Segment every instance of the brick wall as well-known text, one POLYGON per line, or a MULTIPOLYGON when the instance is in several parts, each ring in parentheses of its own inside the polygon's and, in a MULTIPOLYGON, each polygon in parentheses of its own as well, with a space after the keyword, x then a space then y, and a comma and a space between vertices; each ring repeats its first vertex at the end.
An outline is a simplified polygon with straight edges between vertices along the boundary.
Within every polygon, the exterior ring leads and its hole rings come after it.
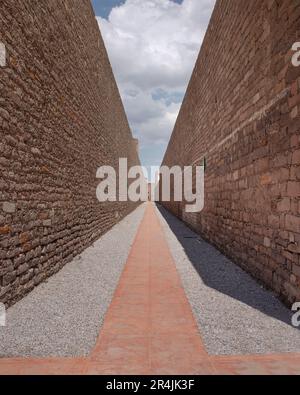
POLYGON ((163 203, 167 208, 185 221, 203 236, 255 277, 274 290, 287 302, 300 301, 300 78, 300 67, 294 67, 291 62, 292 55, 291 48, 294 42, 300 41, 300 0, 218 0, 217 4, 197 62, 175 127, 163 163, 170 166, 177 164, 182 165, 201 164, 201 159, 205 156, 207 164, 206 175, 205 207, 201 214, 187 214, 180 203, 163 203))
POLYGON ((96 188, 99 182, 96 178, 96 169, 103 164, 117 166, 119 157, 127 157, 130 165, 139 164, 135 141, 132 137, 100 33, 89 0, 0 0, 0 39, 7 47, 7 67, 0 69, 0 275, 0 300, 8 305, 14 303, 46 278, 56 272, 134 208, 131 203, 101 204, 96 200, 96 188))

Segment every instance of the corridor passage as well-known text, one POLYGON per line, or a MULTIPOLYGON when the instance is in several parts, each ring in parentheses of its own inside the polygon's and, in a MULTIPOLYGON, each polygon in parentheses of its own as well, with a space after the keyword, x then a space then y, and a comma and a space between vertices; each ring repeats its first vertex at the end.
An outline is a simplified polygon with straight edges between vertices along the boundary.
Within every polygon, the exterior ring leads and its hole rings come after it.
MULTIPOLYGON (((300 353, 286 353, 231 355, 217 355, 209 354, 201 333, 201 323, 196 316, 191 295, 187 298, 184 286, 186 282, 178 266, 179 261, 175 262, 170 249, 172 241, 163 219, 153 203, 147 203, 144 215, 129 254, 126 264, 109 306, 97 341, 91 353, 85 357, 39 358, 4 358, 0 360, 0 374, 162 374, 286 374, 300 374, 300 353)), ((286 336, 294 336, 296 350, 299 339, 299 331, 290 327, 286 336)), ((276 310, 283 317, 285 309, 283 306, 276 310)), ((277 317, 279 329, 282 321, 277 317)), ((205 342, 209 344, 207 333, 205 342)), ((115 248, 119 247, 116 239, 115 248)), ((218 336, 222 338, 221 331, 218 336)), ((180 252, 175 253, 180 257, 180 252)), ((253 311, 255 306, 250 306, 253 311)), ((191 237, 188 233, 185 237, 191 237)), ((165 212, 164 217, 168 220, 165 212)), ((199 288, 200 297, 202 292, 199 288)))

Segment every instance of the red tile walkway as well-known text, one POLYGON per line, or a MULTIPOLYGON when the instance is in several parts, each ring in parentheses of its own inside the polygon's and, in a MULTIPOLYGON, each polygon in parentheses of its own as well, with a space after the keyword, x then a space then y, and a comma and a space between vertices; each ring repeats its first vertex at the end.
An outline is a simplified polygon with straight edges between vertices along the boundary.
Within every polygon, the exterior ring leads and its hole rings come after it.
POLYGON ((67 359, 0 359, 0 374, 123 374, 141 375, 146 374, 176 374, 180 375, 191 374, 199 375, 208 374, 300 374, 300 354, 241 356, 235 357, 209 356, 206 351, 166 241, 153 204, 148 203, 144 217, 131 250, 123 273, 111 304, 109 308, 95 348, 88 358, 67 359))

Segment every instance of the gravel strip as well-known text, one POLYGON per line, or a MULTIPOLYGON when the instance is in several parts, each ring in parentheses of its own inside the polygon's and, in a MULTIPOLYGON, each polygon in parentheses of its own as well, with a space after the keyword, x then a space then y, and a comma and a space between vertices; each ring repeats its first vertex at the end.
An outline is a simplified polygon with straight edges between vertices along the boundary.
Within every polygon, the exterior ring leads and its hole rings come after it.
POLYGON ((143 216, 145 205, 138 208, 124 219, 96 242, 46 282, 37 287, 27 296, 7 311, 7 327, 0 327, 0 357, 70 357, 87 356, 94 346, 104 319, 104 316, 111 301, 139 225, 143 216))
POLYGON ((266 290, 262 287, 249 275, 228 259, 212 246, 203 240, 180 221, 159 205, 158 213, 171 251, 182 280, 183 285, 191 306, 208 353, 212 355, 235 355, 269 353, 300 352, 300 330, 291 326, 291 318, 292 314, 276 297, 273 293, 266 290))

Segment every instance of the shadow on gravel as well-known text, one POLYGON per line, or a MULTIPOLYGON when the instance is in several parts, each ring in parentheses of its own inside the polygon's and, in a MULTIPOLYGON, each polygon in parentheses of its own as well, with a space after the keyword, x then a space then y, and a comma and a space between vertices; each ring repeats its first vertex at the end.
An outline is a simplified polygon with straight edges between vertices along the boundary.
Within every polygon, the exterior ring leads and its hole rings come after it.
POLYGON ((181 221, 168 211, 161 205, 157 204, 158 209, 168 224, 168 225, 182 246, 187 256, 201 278, 205 285, 244 303, 261 312, 285 323, 292 327, 291 320, 293 313, 284 306, 274 293, 268 291, 261 286, 247 273, 227 258, 214 247, 205 241, 196 233, 189 228, 181 221))

